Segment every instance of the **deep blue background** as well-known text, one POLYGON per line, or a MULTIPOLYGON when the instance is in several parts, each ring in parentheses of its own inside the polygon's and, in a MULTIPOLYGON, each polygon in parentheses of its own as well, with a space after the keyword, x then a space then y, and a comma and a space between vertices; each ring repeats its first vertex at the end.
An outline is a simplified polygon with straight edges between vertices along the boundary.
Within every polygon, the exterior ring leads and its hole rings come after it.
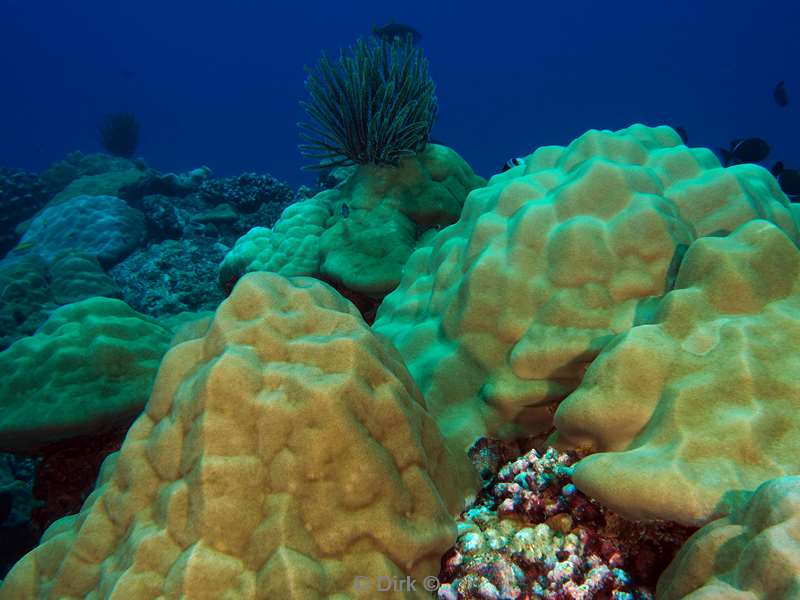
POLYGON ((687 0, 664 2, 508 2, 491 9, 488 2, 425 1, 381 2, 323 2, 308 0, 281 3, 238 0, 224 2, 74 0, 0 0, 0 165, 39 170, 74 149, 100 151, 95 129, 104 112, 134 110, 142 123, 141 155, 156 169, 178 171, 206 164, 221 176, 250 170, 269 172, 296 185, 311 178, 300 170, 296 122, 304 117, 297 101, 305 96, 303 65, 314 65, 322 48, 334 52, 392 18, 419 28, 438 91, 441 112, 433 135, 455 148, 484 176, 491 175, 510 156, 527 153, 541 145, 567 143, 588 128, 621 128, 634 122, 680 124, 688 129, 691 144, 717 148, 734 137, 763 136, 774 146, 766 166, 778 159, 799 168, 800 98, 800 3, 687 0), (785 78, 790 95, 790 107, 781 110, 772 99, 773 85, 785 78))

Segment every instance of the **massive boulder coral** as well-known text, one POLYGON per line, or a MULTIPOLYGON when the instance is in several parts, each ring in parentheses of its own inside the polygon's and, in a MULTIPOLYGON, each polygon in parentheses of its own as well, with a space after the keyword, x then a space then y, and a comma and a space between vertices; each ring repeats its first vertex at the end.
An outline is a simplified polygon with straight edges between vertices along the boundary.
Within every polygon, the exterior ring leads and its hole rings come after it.
POLYGON ((748 222, 726 238, 709 237, 698 240, 687 251, 673 290, 659 302, 652 323, 638 326, 614 340, 589 368, 581 386, 560 405, 555 417, 559 445, 580 446, 595 453, 577 464, 573 480, 582 491, 630 518, 658 518, 699 525, 728 512, 737 499, 770 478, 800 472, 800 251, 784 232, 765 220, 748 222))
POLYGON ((0 392, 0 451, 32 452, 55 441, 96 432, 128 422, 142 409, 146 401, 160 361, 170 342, 171 332, 151 318, 138 314, 120 300, 96 297, 58 308, 33 336, 20 339, 0 354, 0 380, 4 382, 0 392))
POLYGON ((143 240, 146 234, 144 217, 141 212, 128 206, 125 202, 113 196, 84 196, 72 198, 60 204, 48 207, 33 219, 19 246, 26 249, 18 254, 36 254, 50 262, 58 255, 67 250, 81 251, 94 255, 103 267, 107 268, 117 263, 133 251, 143 240))
POLYGON ((124 188, 135 185, 145 177, 145 171, 136 168, 125 170, 114 170, 94 175, 85 175, 72 181, 51 199, 47 206, 56 206, 80 196, 111 196, 118 197, 124 188))
POLYGON ((52 164, 40 175, 45 184, 49 198, 65 189, 71 182, 88 175, 98 175, 113 172, 136 170, 141 170, 145 166, 138 160, 134 161, 123 158, 115 157, 102 153, 83 154, 80 150, 67 154, 62 160, 52 164))
POLYGON ((122 294, 120 289, 107 273, 103 270, 96 257, 89 253, 68 251, 57 256, 49 267, 50 283, 50 291, 55 302, 60 305, 65 305, 98 296, 113 298, 120 298, 122 294))
POLYGON ((58 306, 55 302, 50 289, 51 275, 46 262, 37 255, 6 257, 0 261, 0 350, 4 350, 19 338, 33 334, 36 330, 58 306))
POLYGON ((396 345, 444 433, 465 448, 479 435, 513 435, 549 429, 556 405, 579 385, 587 367, 614 336, 650 318, 655 301, 672 287, 683 251, 700 236, 725 235, 749 219, 764 218, 776 224, 793 240, 800 239, 798 226, 776 181, 766 170, 750 164, 723 169, 710 150, 686 148, 671 128, 638 125, 616 132, 591 130, 566 147, 543 147, 525 159, 523 164, 491 179, 488 186, 470 193, 459 221, 440 232, 410 257, 397 290, 385 297, 373 327, 396 345))
POLYGON ((305 275, 318 277, 344 289, 380 298, 397 285, 404 264, 424 233, 456 221, 468 192, 485 184, 456 152, 446 147, 430 143, 423 153, 402 160, 398 167, 390 166, 362 165, 339 188, 324 191, 312 198, 289 206, 272 229, 254 228, 239 240, 220 266, 220 283, 227 287, 246 272, 271 271, 287 276, 305 275))
MULTIPOLYGON (((79 514, 56 522, 44 535, 40 546, 15 565, 0 591, 0 599, 62 597, 179 598, 320 599, 375 598, 374 586, 353 586, 355 577, 421 577, 438 573, 441 556, 455 540, 456 528, 451 515, 463 508, 463 490, 475 486, 465 459, 449 455, 422 398, 396 352, 371 332, 354 307, 327 285, 309 278, 287 279, 274 274, 246 275, 218 310, 206 334, 173 347, 164 358, 146 412, 134 423, 119 453, 106 460, 97 487, 79 514)), ((380 594, 388 598, 429 598, 422 588, 415 594, 380 594)))
POLYGON ((68 251, 58 255, 49 263, 36 254, 18 255, 14 253, 0 261, 0 351, 5 349, 18 339, 34 333, 58 306, 75 302, 96 296, 120 297, 121 291, 104 271, 95 257, 86 253, 68 251))
POLYGON ((730 515, 708 524, 689 539, 659 580, 657 591, 657 600, 677 600, 684 598, 695 600, 769 600, 800 598, 800 476, 777 478, 764 483, 730 515))

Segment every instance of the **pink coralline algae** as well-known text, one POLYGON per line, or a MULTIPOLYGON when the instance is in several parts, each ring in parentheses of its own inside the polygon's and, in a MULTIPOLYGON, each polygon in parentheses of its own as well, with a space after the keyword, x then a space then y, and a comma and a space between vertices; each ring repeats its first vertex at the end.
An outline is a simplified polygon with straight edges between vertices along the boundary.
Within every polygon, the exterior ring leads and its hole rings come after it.
POLYGON ((486 483, 476 500, 460 517, 457 544, 443 557, 438 600, 651 600, 657 577, 692 530, 670 523, 637 523, 624 520, 580 493, 571 482, 572 466, 580 457, 573 453, 560 453, 551 447, 541 453, 534 449, 500 467, 512 447, 507 443, 482 438, 472 447, 470 454, 486 483))

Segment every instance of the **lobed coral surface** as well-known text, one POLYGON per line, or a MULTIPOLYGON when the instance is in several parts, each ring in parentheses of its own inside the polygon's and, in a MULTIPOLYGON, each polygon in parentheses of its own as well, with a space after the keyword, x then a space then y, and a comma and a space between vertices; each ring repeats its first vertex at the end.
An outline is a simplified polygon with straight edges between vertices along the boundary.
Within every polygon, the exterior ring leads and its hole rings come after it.
MULTIPOLYGON (((462 496, 475 484, 465 459, 449 454, 414 384, 395 351, 371 333, 352 305, 323 283, 303 278, 291 280, 272 274, 252 274, 244 278, 218 310, 206 333, 175 346, 163 360, 149 404, 130 430, 119 454, 106 460, 97 487, 79 514, 58 521, 45 532, 40 546, 14 567, 0 591, 0 600, 55 596, 66 598, 121 596, 127 598, 335 598, 351 591, 356 575, 425 577, 437 572, 440 557, 456 538, 452 514, 460 509, 462 496)), ((371 598, 369 590, 352 597, 371 598)))
MULTIPOLYGON (((671 128, 636 125, 618 132, 590 131, 566 147, 543 147, 485 186, 452 151, 433 145, 392 172, 376 166, 361 167, 336 187, 289 207, 272 230, 255 229, 240 240, 221 265, 220 280, 233 290, 211 319, 179 314, 169 322, 181 330, 161 364, 153 393, 118 453, 106 460, 96 488, 78 514, 56 521, 0 587, 0 600, 23 598, 375 598, 375 590, 354 587, 357 576, 422 579, 442 571, 444 598, 646 598, 666 557, 689 527, 700 527, 661 578, 657 598, 783 598, 797 593, 800 568, 784 548, 794 548, 799 412, 800 256, 798 218, 770 173, 752 164, 723 168, 708 150, 686 148, 671 128), (563 452, 527 453, 510 463, 481 450, 482 491, 465 450, 486 434, 502 438, 501 444, 548 437, 563 452), (314 275, 344 290, 382 301, 374 327, 330 285, 299 275, 314 275), (456 517, 477 490, 474 504, 457 530, 456 517)), ((380 597, 430 597, 421 591, 396 590, 380 597)), ((119 365, 113 360, 98 372, 98 380, 119 365)), ((37 370, 42 385, 59 374, 37 370)))
POLYGON ((400 352, 446 437, 464 449, 481 435, 515 436, 546 431, 552 426, 554 410, 580 384, 588 367, 615 336, 651 319, 659 298, 673 288, 685 249, 702 236, 725 235, 755 218, 770 221, 793 242, 800 240, 800 231, 786 198, 771 175, 760 167, 745 164, 723 170, 710 150, 686 148, 672 128, 635 125, 619 132, 589 131, 566 147, 542 147, 525 159, 525 163, 491 179, 488 186, 470 193, 458 222, 440 232, 410 256, 397 289, 388 295, 380 306, 373 329, 389 338, 400 352))
POLYGON ((403 265, 424 234, 457 219, 467 193, 485 183, 457 153, 447 147, 430 144, 422 154, 400 160, 399 167, 362 165, 336 189, 323 191, 312 198, 289 206, 272 229, 257 227, 238 240, 221 265, 219 279, 223 286, 250 271, 271 271, 287 276, 316 276, 342 288, 380 298, 397 285, 403 265))

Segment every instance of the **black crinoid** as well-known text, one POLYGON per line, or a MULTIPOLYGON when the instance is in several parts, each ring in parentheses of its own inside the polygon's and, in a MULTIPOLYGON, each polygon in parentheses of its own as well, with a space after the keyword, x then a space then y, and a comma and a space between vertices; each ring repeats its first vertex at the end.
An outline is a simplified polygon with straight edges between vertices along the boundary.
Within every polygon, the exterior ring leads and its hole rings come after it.
POLYGON ((100 141, 105 149, 113 156, 128 158, 132 157, 136 151, 139 141, 139 124, 134 113, 130 112, 121 112, 106 114, 99 126, 100 141))
POLYGON ((419 47, 415 49, 411 35, 402 40, 359 40, 347 52, 341 51, 337 62, 333 63, 323 54, 315 69, 309 69, 306 85, 311 100, 301 103, 314 123, 298 123, 304 143, 299 146, 303 155, 318 162, 305 168, 330 168, 342 165, 360 164, 397 165, 400 159, 424 151, 438 109, 435 86, 429 74, 428 63, 419 47))

